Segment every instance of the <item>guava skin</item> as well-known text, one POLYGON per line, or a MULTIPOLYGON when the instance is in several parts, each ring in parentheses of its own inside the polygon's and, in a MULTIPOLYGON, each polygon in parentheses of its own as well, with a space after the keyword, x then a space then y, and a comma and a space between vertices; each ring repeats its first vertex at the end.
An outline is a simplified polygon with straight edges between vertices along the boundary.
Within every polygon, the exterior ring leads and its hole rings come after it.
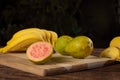
POLYGON ((64 49, 66 46, 73 38, 67 35, 62 35, 64 36, 60 36, 57 40, 55 44, 55 48, 54 46, 55 51, 63 55, 68 55, 70 54, 66 53, 64 49))
POLYGON ((89 37, 85 36, 79 36, 75 37, 72 41, 71 39, 70 44, 69 42, 65 48, 65 52, 69 53, 72 57, 77 58, 84 58, 88 56, 92 53, 93 49, 93 43, 91 39, 89 37))
POLYGON ((41 61, 36 61, 29 59, 30 61, 37 65, 41 65, 45 64, 49 61, 51 60, 52 56, 52 54, 45 59, 41 61))

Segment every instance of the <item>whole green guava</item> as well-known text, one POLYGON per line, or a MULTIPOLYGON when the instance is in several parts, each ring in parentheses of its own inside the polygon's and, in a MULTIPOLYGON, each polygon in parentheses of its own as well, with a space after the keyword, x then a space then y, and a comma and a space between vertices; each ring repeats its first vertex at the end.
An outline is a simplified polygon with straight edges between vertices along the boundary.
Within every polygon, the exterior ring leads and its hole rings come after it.
POLYGON ((77 58, 84 58, 88 56, 92 53, 93 49, 93 43, 91 39, 89 37, 85 36, 78 36, 74 38, 69 42, 65 48, 65 52, 71 55, 72 57, 77 58))
POLYGON ((70 54, 66 53, 64 49, 69 42, 73 39, 71 36, 65 35, 63 35, 59 37, 58 38, 56 42, 54 47, 55 51, 63 55, 68 55, 70 54))

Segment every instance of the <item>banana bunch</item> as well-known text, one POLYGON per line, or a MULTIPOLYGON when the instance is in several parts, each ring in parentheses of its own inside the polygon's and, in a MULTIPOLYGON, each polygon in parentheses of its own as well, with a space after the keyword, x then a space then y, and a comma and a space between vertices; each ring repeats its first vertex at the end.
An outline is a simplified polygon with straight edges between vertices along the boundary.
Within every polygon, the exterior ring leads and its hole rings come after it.
POLYGON ((26 51, 27 48, 33 43, 39 41, 44 41, 48 42, 52 44, 53 47, 58 37, 57 33, 56 32, 44 29, 34 28, 26 28, 28 29, 24 29, 19 31, 15 33, 12 37, 6 44, 7 45, 1 48, 0 49, 1 54, 2 53, 13 52, 26 51))

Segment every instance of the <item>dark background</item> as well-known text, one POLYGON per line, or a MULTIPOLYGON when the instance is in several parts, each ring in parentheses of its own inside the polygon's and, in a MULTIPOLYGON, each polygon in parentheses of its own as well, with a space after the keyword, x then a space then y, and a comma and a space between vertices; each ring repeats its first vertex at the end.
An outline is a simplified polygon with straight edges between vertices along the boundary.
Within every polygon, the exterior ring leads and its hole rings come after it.
POLYGON ((103 48, 109 46, 109 43, 112 38, 120 35, 117 10, 118 6, 118 1, 116 0, 0 0, 0 46, 2 46, 6 45, 6 42, 11 38, 14 33, 22 29, 30 27, 35 27, 42 28, 55 31, 56 32, 57 32, 59 36, 67 34, 73 37, 80 35, 85 35, 91 38, 93 40, 95 48, 99 47, 103 48))

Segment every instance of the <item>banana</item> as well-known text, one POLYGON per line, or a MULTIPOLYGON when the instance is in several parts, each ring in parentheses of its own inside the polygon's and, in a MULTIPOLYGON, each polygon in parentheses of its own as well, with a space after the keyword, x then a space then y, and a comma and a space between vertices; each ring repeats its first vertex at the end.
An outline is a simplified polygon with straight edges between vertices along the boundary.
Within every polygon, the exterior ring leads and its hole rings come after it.
POLYGON ((100 57, 105 57, 110 58, 114 60, 119 61, 120 59, 120 52, 118 48, 114 47, 109 47, 105 49, 100 53, 100 57))
POLYGON ((45 42, 46 40, 46 32, 45 34, 44 29, 41 29, 40 34, 42 37, 45 42))
POLYGON ((26 28, 28 29, 24 29, 17 32, 13 35, 13 38, 16 38, 20 36, 25 34, 26 33, 38 31, 38 32, 41 31, 39 28, 26 28))
POLYGON ((54 45, 58 37, 57 33, 53 31, 49 30, 42 29, 43 33, 44 31, 45 36, 44 40, 52 44, 53 45, 54 45))
POLYGON ((44 40, 41 34, 42 33, 35 32, 28 32, 30 33, 25 33, 25 34, 18 37, 19 38, 14 38, 13 40, 13 38, 8 41, 10 42, 6 45, 12 44, 15 40, 16 42, 16 39, 18 39, 23 36, 25 35, 29 36, 29 35, 33 34, 37 36, 38 36, 38 37, 41 41, 45 41, 44 40))
POLYGON ((52 44, 51 41, 52 36, 50 31, 47 31, 47 41, 52 44))
POLYGON ((0 52, 2 52, 4 47, 1 47, 0 50, 0 52))
POLYGON ((50 43, 54 46, 55 43, 58 37, 57 33, 56 32, 44 29, 34 28, 26 28, 28 29, 24 29, 17 32, 13 35, 11 39, 7 42, 6 46, 5 46, 1 48, 0 47, 0 52, 4 53, 11 52, 22 51, 26 51, 27 48, 33 43, 37 41, 45 41, 50 43))
POLYGON ((44 34, 43 37, 44 35, 43 39, 44 37, 44 41, 48 42, 48 41, 47 37, 48 39, 47 34, 47 30, 43 29, 41 29, 44 34))
POLYGON ((54 46, 56 41, 57 41, 58 37, 57 33, 53 31, 49 31, 51 35, 51 37, 50 41, 53 46, 54 46))
POLYGON ((44 34, 45 32, 46 41, 50 43, 50 34, 49 30, 43 30, 44 34))
POLYGON ((15 41, 13 40, 20 37, 20 36, 28 34, 32 32, 37 32, 35 33, 39 32, 37 33, 43 32, 38 28, 26 28, 28 29, 24 29, 19 31, 15 33, 12 37, 7 43, 8 44, 9 44, 13 41, 15 41))
POLYGON ((37 37, 39 36, 35 34, 30 34, 28 35, 24 35, 16 39, 10 44, 2 48, 1 52, 4 53, 18 51, 23 51, 21 49, 25 48, 26 51, 26 48, 32 44, 33 43, 39 41, 41 41, 41 38, 37 37))

